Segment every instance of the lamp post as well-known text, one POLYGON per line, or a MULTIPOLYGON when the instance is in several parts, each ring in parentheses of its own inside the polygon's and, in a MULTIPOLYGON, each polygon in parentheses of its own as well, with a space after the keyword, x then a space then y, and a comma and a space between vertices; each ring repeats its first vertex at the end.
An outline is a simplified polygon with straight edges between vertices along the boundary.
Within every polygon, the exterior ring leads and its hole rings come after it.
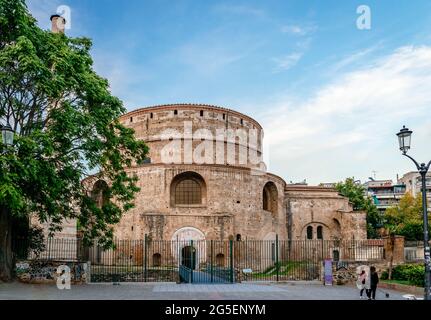
POLYGON ((0 123, 1 137, 1 141, 3 145, 8 146, 12 146, 13 144, 14 136, 14 132, 10 125, 8 123, 6 126, 2 126, 0 123))
POLYGON ((419 164, 417 161, 407 154, 407 153, 410 148, 412 131, 404 126, 397 135, 399 140, 399 146, 401 151, 403 155, 411 159, 415 164, 419 173, 420 173, 422 180, 422 199, 423 215, 424 245, 425 274, 425 285, 424 300, 431 300, 430 293, 430 251, 428 229, 428 214, 427 209, 426 186, 426 174, 431 164, 431 160, 427 165, 424 163, 419 164))

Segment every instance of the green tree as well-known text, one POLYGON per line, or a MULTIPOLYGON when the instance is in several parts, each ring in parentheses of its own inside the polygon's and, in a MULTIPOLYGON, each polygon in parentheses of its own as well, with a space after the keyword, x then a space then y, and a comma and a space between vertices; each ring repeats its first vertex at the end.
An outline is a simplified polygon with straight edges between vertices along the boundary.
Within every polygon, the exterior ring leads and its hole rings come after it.
POLYGON ((32 213, 42 222, 49 222, 51 231, 59 230, 64 218, 77 218, 87 244, 95 239, 107 247, 112 245, 113 225, 119 221, 123 213, 132 207, 135 193, 139 190, 136 185, 136 178, 129 176, 124 169, 144 160, 148 150, 144 142, 135 140, 133 130, 120 125, 118 117, 126 111, 121 101, 110 93, 108 81, 97 75, 92 67, 93 62, 90 54, 91 42, 88 38, 72 38, 60 33, 54 33, 40 29, 26 7, 24 0, 0 0, 0 123, 10 124, 15 132, 15 143, 13 147, 0 146, 3 152, 0 156, 0 279, 11 280, 13 261, 11 248, 13 219, 26 218, 32 213), (107 181, 109 186, 104 195, 108 198, 100 208, 91 196, 87 186, 81 183, 82 179, 95 172, 100 172, 99 176, 107 181))
POLYGON ((355 183, 354 179, 348 178, 343 182, 337 183, 335 187, 338 192, 342 195, 348 198, 352 204, 354 210, 362 210, 366 212, 367 232, 367 238, 378 238, 379 236, 378 230, 381 226, 382 220, 379 213, 377 208, 374 203, 371 197, 366 196, 366 192, 364 187, 362 185, 355 183))
POLYGON ((404 236, 406 240, 418 241, 423 240, 423 221, 422 198, 421 193, 416 197, 412 196, 411 193, 406 193, 400 200, 397 206, 394 206, 386 209, 384 217, 385 223, 385 227, 393 229, 396 234, 404 236))

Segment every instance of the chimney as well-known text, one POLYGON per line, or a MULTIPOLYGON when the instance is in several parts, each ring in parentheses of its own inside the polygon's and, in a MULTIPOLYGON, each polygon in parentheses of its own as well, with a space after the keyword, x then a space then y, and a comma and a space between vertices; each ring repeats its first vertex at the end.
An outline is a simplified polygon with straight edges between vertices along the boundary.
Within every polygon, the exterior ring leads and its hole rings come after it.
POLYGON ((64 33, 66 21, 65 18, 64 18, 57 14, 55 14, 50 17, 51 23, 51 31, 54 33, 64 33))

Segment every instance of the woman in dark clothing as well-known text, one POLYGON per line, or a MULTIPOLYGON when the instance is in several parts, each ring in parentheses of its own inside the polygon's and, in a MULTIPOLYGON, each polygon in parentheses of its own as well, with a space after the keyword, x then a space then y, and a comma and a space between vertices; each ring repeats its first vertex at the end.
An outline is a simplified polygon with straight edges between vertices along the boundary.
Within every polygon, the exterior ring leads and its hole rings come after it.
POLYGON ((370 266, 370 288, 368 291, 368 299, 371 300, 375 300, 376 291, 379 280, 378 273, 377 275, 376 269, 373 265, 371 268, 370 266))

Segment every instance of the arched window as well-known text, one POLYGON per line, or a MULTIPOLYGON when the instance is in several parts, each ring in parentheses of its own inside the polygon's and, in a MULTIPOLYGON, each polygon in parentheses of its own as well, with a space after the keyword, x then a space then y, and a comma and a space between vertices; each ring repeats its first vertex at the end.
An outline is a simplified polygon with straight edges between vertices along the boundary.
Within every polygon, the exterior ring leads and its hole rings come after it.
POLYGON ((309 240, 313 239, 313 228, 312 226, 308 226, 307 229, 307 239, 309 240))
POLYGON ((216 255, 216 265, 220 267, 224 266, 225 260, 224 254, 220 253, 216 255))
POLYGON ((333 261, 339 261, 340 257, 339 251, 337 250, 333 250, 333 261))
POLYGON ((108 185, 105 181, 101 180, 98 180, 94 185, 92 190, 91 193, 91 197, 96 203, 99 208, 101 208, 101 207, 109 202, 109 189, 108 185))
POLYGON ((273 213, 277 213, 278 207, 278 200, 277 202, 278 194, 277 189, 274 183, 272 182, 267 182, 264 187, 263 189, 262 198, 262 202, 263 210, 269 211, 273 213))
POLYGON ((159 253, 154 253, 153 256, 153 265, 154 267, 158 267, 161 266, 161 254, 159 253))
POLYGON ((183 206, 192 205, 200 205, 204 204, 206 190, 205 187, 205 183, 203 179, 199 174, 192 172, 186 172, 176 176, 173 180, 171 186, 171 205, 174 206, 178 205, 183 206))
POLYGON ((185 179, 178 183, 175 189, 175 204, 201 204, 201 190, 200 186, 198 182, 192 179, 185 179))
POLYGON ((323 228, 322 226, 318 226, 317 229, 317 239, 323 239, 323 228))

